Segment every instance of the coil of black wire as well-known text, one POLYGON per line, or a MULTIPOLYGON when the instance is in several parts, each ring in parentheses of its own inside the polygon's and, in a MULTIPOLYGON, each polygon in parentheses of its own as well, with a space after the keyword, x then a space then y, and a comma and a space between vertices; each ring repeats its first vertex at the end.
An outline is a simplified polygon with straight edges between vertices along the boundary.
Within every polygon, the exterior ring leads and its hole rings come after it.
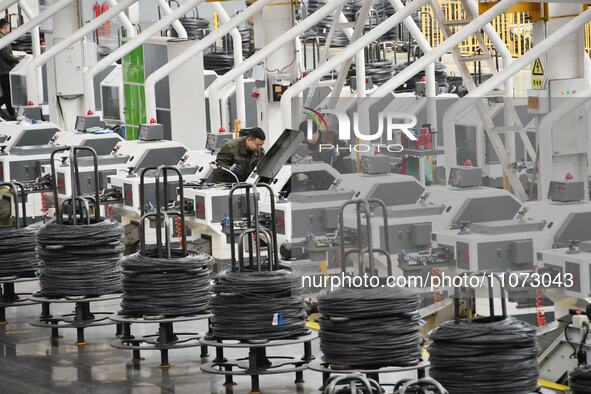
POLYGON ((73 296, 97 296, 116 293, 121 290, 121 279, 119 261, 123 251, 121 240, 123 233, 123 226, 119 223, 109 220, 104 220, 88 225, 73 225, 51 222, 41 228, 37 234, 37 254, 41 262, 39 278, 42 295, 54 297, 73 296))
POLYGON ((420 345, 419 316, 417 312, 419 301, 417 294, 406 288, 346 288, 337 289, 320 296, 318 302, 318 307, 322 316, 320 320, 320 345, 324 361, 330 364, 351 367, 378 368, 388 366, 416 365, 420 358, 420 345))
POLYGON ((123 271, 123 291, 120 314, 133 317, 152 316, 174 317, 195 315, 203 312, 209 308, 209 266, 213 260, 211 256, 201 253, 190 252, 184 256, 179 248, 171 250, 171 258, 163 257, 159 258, 155 249, 149 249, 145 252, 139 252, 123 258, 121 264, 123 271))
POLYGON ((222 75, 232 69, 234 65, 234 58, 232 54, 227 54, 222 52, 210 51, 203 55, 204 64, 205 70, 211 70, 215 71, 218 75, 222 75))
MULTIPOLYGON (((195 17, 183 17, 179 19, 187 34, 187 38, 192 39, 202 39, 206 34, 209 28, 209 22, 207 19, 195 17)), ((179 36, 174 29, 170 32, 173 37, 179 36)))
POLYGON ((536 338, 536 328, 513 317, 497 318, 491 323, 490 319, 469 321, 463 320, 446 322, 429 333, 432 343, 429 348, 431 366, 429 375, 438 381, 452 394, 457 394, 469 392, 485 394, 489 393, 520 394, 532 393, 537 389, 538 373, 536 338))
POLYGON ((228 339, 248 341, 253 340, 266 340, 287 339, 306 334, 304 302, 301 292, 301 277, 286 270, 251 272, 234 272, 226 270, 217 274, 212 287, 212 295, 210 301, 211 311, 214 316, 211 320, 211 337, 218 339, 228 339))
POLYGON ((577 368, 570 372, 569 377, 569 385, 571 394, 591 394, 591 366, 587 365, 588 366, 581 366, 577 368))
POLYGON ((36 247, 35 240, 36 234, 42 224, 38 223, 24 227, 17 228, 13 227, 0 227, 0 277, 8 277, 12 276, 23 277, 34 277, 40 262, 36 254, 36 247))

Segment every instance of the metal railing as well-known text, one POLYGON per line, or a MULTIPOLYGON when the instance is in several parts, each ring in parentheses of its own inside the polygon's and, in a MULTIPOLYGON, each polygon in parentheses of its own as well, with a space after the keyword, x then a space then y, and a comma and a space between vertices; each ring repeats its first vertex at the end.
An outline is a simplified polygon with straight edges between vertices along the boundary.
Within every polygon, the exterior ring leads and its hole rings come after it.
MULTIPOLYGON (((528 12, 514 12, 502 14, 492 21, 491 24, 505 43, 514 57, 518 57, 529 50, 532 45, 532 23, 528 12)), ((433 48, 443 42, 444 38, 441 29, 436 20, 432 17, 433 13, 430 4, 423 6, 420 15, 421 30, 433 48)), ((448 21, 458 21, 466 19, 465 13, 461 4, 460 0, 441 0, 442 8, 448 21)), ((480 49, 476 37, 470 36, 459 45, 463 55, 469 56, 478 53, 480 49)), ((450 27, 454 34, 463 27, 459 25, 450 27)), ((485 34, 486 43, 492 48, 492 43, 485 34)), ((591 40, 588 40, 587 47, 591 48, 591 40)), ((586 31, 591 32, 591 29, 588 24, 586 31)))

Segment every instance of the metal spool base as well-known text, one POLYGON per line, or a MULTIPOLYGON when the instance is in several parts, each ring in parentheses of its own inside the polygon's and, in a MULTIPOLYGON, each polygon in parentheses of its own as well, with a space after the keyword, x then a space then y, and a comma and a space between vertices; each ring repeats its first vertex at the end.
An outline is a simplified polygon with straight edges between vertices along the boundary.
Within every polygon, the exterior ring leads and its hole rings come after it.
POLYGON ((4 325, 8 323, 6 319, 6 308, 23 306, 34 305, 37 303, 30 300, 31 293, 17 293, 15 290, 15 283, 19 283, 35 281, 38 279, 36 278, 22 278, 15 276, 10 277, 0 277, 0 325, 4 325))
POLYGON ((364 375, 368 378, 374 380, 378 383, 380 383, 379 376, 380 374, 389 373, 403 372, 417 370, 418 378, 422 378, 426 376, 426 369, 431 364, 427 361, 422 360, 415 365, 395 367, 384 367, 376 369, 352 368, 336 368, 328 363, 319 360, 315 360, 309 363, 308 367, 310 370, 322 373, 322 391, 330 379, 332 374, 345 374, 360 373, 364 375))
POLYGON ((200 340, 200 344, 216 348, 216 358, 211 362, 206 363, 201 366, 202 372, 220 375, 225 375, 225 386, 235 385, 232 376, 251 376, 251 394, 260 393, 259 377, 263 375, 295 373, 295 384, 304 384, 303 371, 308 368, 308 363, 314 359, 312 353, 311 342, 319 337, 315 331, 308 334, 291 339, 277 340, 264 340, 260 342, 243 342, 227 340, 220 340, 205 338, 200 340), (304 353, 303 357, 285 356, 267 356, 266 351, 268 347, 288 346, 302 343, 304 346, 304 353), (235 348, 248 349, 248 357, 233 359, 226 359, 223 352, 223 348, 235 348))
MULTIPOLYGON (((42 313, 38 319, 30 321, 29 324, 36 327, 42 327, 51 329, 51 335, 50 339, 55 342, 60 338, 59 329, 66 328, 76 328, 77 332, 76 346, 82 346, 86 345, 84 328, 112 325, 117 324, 109 319, 113 314, 112 312, 91 312, 90 303, 116 299, 120 297, 118 294, 95 297, 65 297, 57 298, 47 297, 40 294, 34 294, 29 299, 34 302, 42 304, 42 313), (53 303, 63 303, 76 304, 73 313, 53 316, 50 312, 50 305, 53 303)), ((118 324, 116 335, 120 334, 121 328, 118 324)))
POLYGON ((160 368, 170 368, 168 353, 169 350, 185 348, 200 347, 201 349, 200 358, 208 358, 208 347, 199 342, 201 336, 198 332, 184 333, 174 332, 174 323, 209 319, 212 315, 208 313, 204 313, 199 315, 168 318, 154 318, 146 317, 142 318, 132 317, 116 314, 109 319, 121 325, 123 330, 119 340, 112 342, 111 346, 118 349, 131 350, 133 355, 131 360, 135 363, 142 360, 140 352, 146 350, 160 350, 161 359, 160 368), (158 324, 159 326, 157 333, 150 335, 146 335, 137 337, 131 334, 131 324, 158 324))

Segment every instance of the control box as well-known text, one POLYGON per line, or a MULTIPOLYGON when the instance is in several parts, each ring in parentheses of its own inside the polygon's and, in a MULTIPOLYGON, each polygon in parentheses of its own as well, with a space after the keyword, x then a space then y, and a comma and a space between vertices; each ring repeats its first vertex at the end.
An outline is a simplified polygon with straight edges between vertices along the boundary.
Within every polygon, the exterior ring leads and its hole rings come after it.
POLYGON ((158 141, 164 139, 164 128, 163 124, 154 123, 150 124, 141 124, 139 127, 139 133, 138 137, 140 141, 158 141))
POLYGON ((551 181, 550 184, 548 194, 548 199, 557 202, 569 202, 580 201, 584 199, 584 182, 580 181, 571 181, 568 180, 564 181, 551 181))
POLYGON ((390 156, 384 155, 377 155, 373 156, 363 156, 361 159, 361 173, 370 175, 374 174, 385 174, 391 172, 390 163, 391 165, 391 160, 390 156))
POLYGON ((81 132, 86 132, 93 129, 102 127, 102 123, 99 116, 90 115, 88 116, 77 116, 75 126, 75 130, 81 132))
POLYGON ((37 121, 44 121, 43 117, 42 108, 39 106, 22 106, 18 108, 18 115, 25 117, 25 118, 37 121))
POLYGON ((281 99, 284 92, 291 86, 291 82, 288 76, 277 75, 270 77, 270 98, 272 102, 279 102, 281 99))
POLYGON ((217 154, 221 149, 224 144, 229 140, 233 139, 233 133, 212 133, 207 135, 206 145, 206 149, 213 153, 213 154, 217 154))
POLYGON ((474 187, 482 185, 482 170, 477 167, 473 167, 460 166, 451 168, 449 179, 449 185, 455 187, 459 187, 463 188, 468 187, 474 187))

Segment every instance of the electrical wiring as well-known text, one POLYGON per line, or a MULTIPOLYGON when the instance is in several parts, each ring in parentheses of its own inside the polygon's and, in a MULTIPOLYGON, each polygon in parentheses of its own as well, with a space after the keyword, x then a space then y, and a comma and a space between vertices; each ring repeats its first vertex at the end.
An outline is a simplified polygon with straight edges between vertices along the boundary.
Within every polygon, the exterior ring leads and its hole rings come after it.
POLYGON ((591 366, 580 366, 569 373, 569 386, 571 394, 591 394, 591 366))
POLYGON ((41 262, 39 273, 40 286, 42 295, 55 297, 74 296, 97 296, 119 292, 121 288, 120 268, 118 263, 124 248, 121 242, 124 227, 119 223, 109 220, 103 220, 89 225, 73 225, 51 222, 40 228, 36 236, 37 250, 37 255, 41 262))
POLYGON ((0 277, 7 277, 11 276, 24 277, 34 277, 40 262, 36 255, 35 236, 42 224, 38 223, 24 227, 17 228, 13 227, 0 227, 0 277))
POLYGON ((389 366, 415 365, 420 359, 420 343, 419 316, 417 312, 419 305, 419 298, 416 293, 404 288, 379 287, 377 288, 340 288, 320 296, 318 302, 318 307, 322 316, 319 320, 320 326, 320 345, 324 361, 333 365, 345 365, 351 367, 377 368, 389 366))
POLYGON ((121 311, 122 315, 139 317, 144 316, 157 316, 172 317, 196 315, 207 310, 209 305, 209 266, 214 261, 212 257, 203 253, 190 252, 183 256, 182 249, 171 249, 171 258, 158 258, 156 249, 149 249, 145 252, 139 252, 123 258, 121 262, 123 277, 121 311))
POLYGON ((292 338, 307 333, 305 322, 304 300, 301 294, 301 278, 297 275, 285 270, 252 272, 234 272, 226 270, 218 274, 214 280, 210 302, 211 310, 214 315, 211 320, 211 336, 217 339, 250 340, 271 340, 292 338))
POLYGON ((538 371, 536 337, 536 327, 511 317, 498 320, 448 321, 431 331, 430 336, 432 343, 429 348, 431 366, 429 375, 439 382, 452 394, 471 392, 483 394, 493 393, 516 394, 524 394, 533 392, 537 389, 538 371))

